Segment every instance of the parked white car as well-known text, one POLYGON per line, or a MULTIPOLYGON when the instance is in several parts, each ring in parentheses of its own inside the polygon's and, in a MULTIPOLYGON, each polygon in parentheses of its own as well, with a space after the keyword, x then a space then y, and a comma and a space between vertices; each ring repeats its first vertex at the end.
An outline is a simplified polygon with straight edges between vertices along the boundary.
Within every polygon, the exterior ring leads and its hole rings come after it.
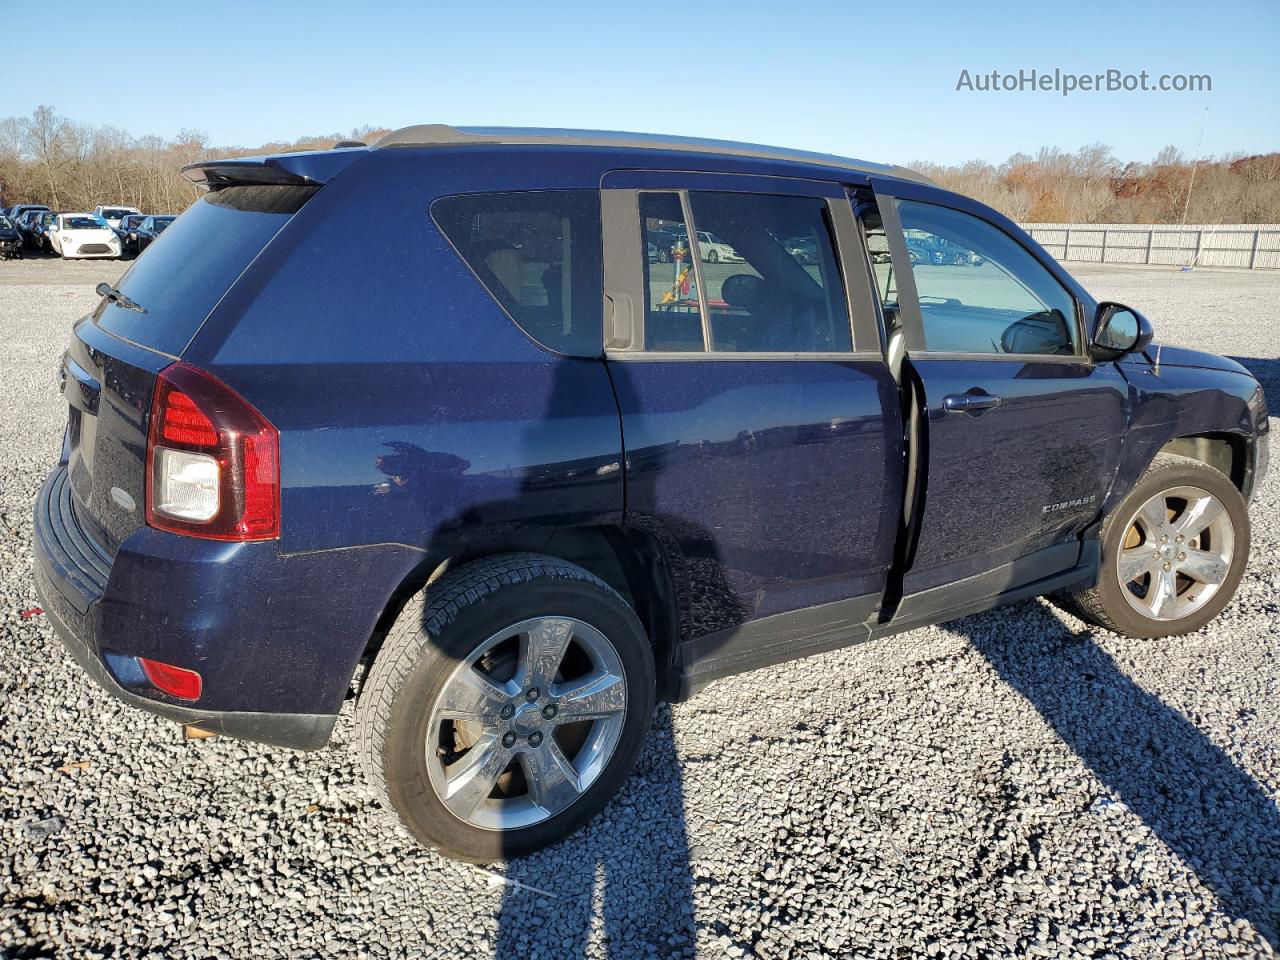
MULTIPOLYGON (((744 262, 740 254, 730 245, 714 234, 706 231, 698 231, 699 247, 701 258, 704 262, 714 263, 721 262, 744 262)), ((678 240, 683 242, 684 234, 677 234, 678 240)))
POLYGON ((104 219, 113 230, 119 227, 124 217, 130 214, 139 214, 143 213, 137 208, 118 205, 100 205, 94 208, 94 214, 104 219))
POLYGON ((64 213, 57 216, 49 230, 49 238, 54 251, 65 258, 119 258, 121 254, 121 240, 104 218, 93 213, 64 213))

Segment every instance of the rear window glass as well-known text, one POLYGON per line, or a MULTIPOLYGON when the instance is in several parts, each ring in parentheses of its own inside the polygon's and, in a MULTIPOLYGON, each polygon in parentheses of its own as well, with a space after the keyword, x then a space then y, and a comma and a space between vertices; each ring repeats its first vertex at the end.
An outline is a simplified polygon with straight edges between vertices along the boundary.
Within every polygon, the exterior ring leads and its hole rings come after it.
POLYGON ((479 194, 441 198, 431 206, 434 220, 492 296, 529 336, 553 351, 572 356, 599 356, 602 351, 602 280, 599 193, 590 189, 479 194))
POLYGON ((105 305, 97 322, 104 329, 124 339, 178 357, 208 314, 248 265, 302 205, 314 194, 318 187, 273 185, 269 186, 232 186, 204 195, 164 231, 163 237, 152 243, 117 284, 120 291, 147 311, 142 314, 115 304, 105 305))

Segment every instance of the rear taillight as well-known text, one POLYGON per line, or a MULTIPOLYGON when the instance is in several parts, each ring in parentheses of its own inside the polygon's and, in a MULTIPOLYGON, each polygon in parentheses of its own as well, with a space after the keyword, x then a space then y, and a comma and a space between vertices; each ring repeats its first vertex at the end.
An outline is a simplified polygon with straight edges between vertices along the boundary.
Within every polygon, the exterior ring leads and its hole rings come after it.
POLYGON ((151 408, 147 447, 146 520, 151 527, 205 538, 234 541, 273 539, 280 534, 279 433, 255 408, 222 382, 196 367, 178 361, 160 372, 151 408))

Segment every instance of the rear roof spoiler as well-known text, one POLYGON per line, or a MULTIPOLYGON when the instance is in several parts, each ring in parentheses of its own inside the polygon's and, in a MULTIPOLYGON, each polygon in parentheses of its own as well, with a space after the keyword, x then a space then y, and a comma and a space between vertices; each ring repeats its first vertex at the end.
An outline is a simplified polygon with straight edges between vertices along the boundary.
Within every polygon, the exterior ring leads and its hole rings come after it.
POLYGON ((183 175, 192 182, 214 189, 234 185, 307 185, 318 186, 327 182, 358 157, 367 152, 367 148, 345 148, 337 150, 280 154, 209 161, 187 165, 182 168, 183 175))

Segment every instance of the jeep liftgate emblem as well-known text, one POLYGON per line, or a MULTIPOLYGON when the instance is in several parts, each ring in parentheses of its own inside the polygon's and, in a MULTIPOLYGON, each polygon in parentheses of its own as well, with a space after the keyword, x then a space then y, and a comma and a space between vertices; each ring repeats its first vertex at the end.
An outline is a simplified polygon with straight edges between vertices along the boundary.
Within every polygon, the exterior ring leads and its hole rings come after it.
POLYGON ((1097 494, 1086 497, 1078 498, 1051 504, 1044 505, 1042 508, 1042 515, 1047 515, 1095 503, 1097 494))

